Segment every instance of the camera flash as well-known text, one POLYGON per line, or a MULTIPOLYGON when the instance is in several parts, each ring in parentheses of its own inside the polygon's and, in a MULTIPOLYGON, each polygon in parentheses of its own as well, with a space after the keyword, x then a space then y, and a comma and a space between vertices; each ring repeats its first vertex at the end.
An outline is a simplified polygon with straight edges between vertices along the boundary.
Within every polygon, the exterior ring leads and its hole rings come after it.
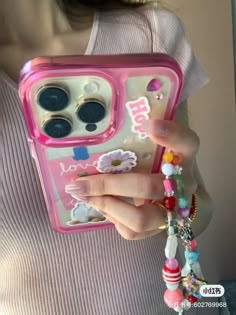
POLYGON ((89 94, 96 93, 99 87, 97 83, 95 82, 91 82, 87 83, 84 87, 84 91, 89 94))

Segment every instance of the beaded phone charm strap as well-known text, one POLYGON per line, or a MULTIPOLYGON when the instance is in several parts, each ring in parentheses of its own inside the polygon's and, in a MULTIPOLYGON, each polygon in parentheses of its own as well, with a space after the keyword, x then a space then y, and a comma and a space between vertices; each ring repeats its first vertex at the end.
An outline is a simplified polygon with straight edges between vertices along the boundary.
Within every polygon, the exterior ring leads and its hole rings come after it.
POLYGON ((184 195, 184 191, 183 182, 181 177, 182 169, 180 165, 181 161, 180 157, 169 150, 167 150, 163 156, 162 172, 165 176, 163 183, 164 184, 165 194, 163 201, 167 214, 167 231, 168 235, 165 250, 165 255, 167 259, 162 270, 162 275, 167 287, 167 289, 164 294, 164 300, 166 304, 180 314, 191 308, 191 304, 197 301, 201 296, 199 291, 201 286, 205 284, 199 262, 198 263, 199 254, 196 241, 191 226, 191 224, 196 215, 196 195, 193 194, 191 210, 188 201, 184 195), (178 243, 177 238, 179 237, 183 241, 183 245, 185 249, 184 254, 186 261, 185 265, 181 271, 177 260, 175 259, 178 243), (178 287, 182 287, 182 290, 178 287))

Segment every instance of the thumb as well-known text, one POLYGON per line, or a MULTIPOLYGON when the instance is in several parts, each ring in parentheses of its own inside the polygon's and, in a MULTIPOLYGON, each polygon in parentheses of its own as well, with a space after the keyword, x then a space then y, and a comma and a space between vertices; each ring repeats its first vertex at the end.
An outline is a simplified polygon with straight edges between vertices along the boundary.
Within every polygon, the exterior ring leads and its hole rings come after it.
POLYGON ((196 155, 199 147, 199 139, 195 132, 189 128, 182 125, 174 121, 164 120, 148 120, 143 123, 143 128, 149 135, 153 142, 157 143, 162 146, 170 149, 188 159, 196 155))

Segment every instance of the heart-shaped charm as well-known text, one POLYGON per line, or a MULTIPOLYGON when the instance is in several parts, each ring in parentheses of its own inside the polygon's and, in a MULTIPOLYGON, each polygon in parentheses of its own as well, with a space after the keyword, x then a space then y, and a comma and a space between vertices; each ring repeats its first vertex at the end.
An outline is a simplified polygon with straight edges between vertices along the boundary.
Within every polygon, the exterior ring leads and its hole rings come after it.
POLYGON ((148 84, 147 87, 147 91, 150 92, 157 91, 161 88, 162 84, 156 79, 152 79, 148 84))

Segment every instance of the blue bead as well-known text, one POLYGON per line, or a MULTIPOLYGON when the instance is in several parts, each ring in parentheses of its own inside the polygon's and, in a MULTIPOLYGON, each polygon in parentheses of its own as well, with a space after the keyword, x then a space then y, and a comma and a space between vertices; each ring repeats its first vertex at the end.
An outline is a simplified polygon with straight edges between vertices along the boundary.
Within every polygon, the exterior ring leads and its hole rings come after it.
POLYGON ((199 299, 203 298, 202 297, 201 294, 196 292, 192 292, 191 294, 199 299))
POLYGON ((192 251, 185 250, 184 254, 185 256, 186 261, 190 264, 194 263, 194 262, 198 261, 199 255, 199 253, 197 249, 192 251))
POLYGON ((188 205, 188 200, 186 198, 182 197, 183 198, 179 198, 178 203, 180 208, 186 208, 188 205))

